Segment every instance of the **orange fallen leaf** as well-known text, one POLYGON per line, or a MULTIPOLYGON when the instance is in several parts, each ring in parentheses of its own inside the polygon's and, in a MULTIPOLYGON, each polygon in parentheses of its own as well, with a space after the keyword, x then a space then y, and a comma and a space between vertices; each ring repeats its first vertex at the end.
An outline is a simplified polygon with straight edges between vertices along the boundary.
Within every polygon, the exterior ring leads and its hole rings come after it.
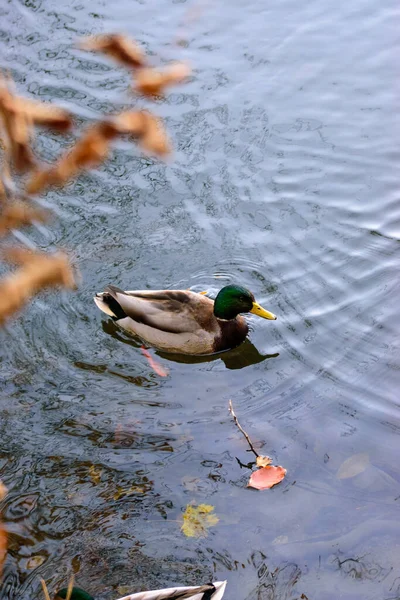
POLYGON ((288 470, 280 466, 265 466, 253 472, 250 478, 248 483, 248 487, 252 487, 259 490, 268 489, 281 482, 284 478, 288 470))
POLYGON ((166 67, 162 70, 158 70, 153 68, 144 68, 138 71, 135 75, 135 84, 134 89, 141 94, 149 97, 160 96, 164 96, 164 89, 169 86, 181 83, 189 76, 191 71, 189 66, 186 64, 181 62, 177 62, 166 67))
POLYGON ((122 65, 133 68, 138 68, 146 66, 147 62, 144 54, 137 43, 123 35, 119 34, 111 34, 107 35, 102 35, 86 38, 80 42, 79 47, 84 50, 88 50, 99 51, 110 56, 122 65))
POLYGON ((26 189, 26 194, 37 194, 42 192, 51 185, 62 185, 72 178, 77 176, 82 170, 99 166, 107 157, 110 151, 111 142, 119 135, 127 134, 137 138, 139 144, 144 150, 160 155, 164 155, 170 152, 170 145, 164 128, 160 120, 147 111, 135 111, 122 113, 99 122, 85 131, 82 136, 69 151, 60 158, 54 165, 47 168, 34 170, 28 182, 26 189))
POLYGON ((11 90, 10 82, 1 77, 0 80, 0 127, 8 161, 13 164, 18 172, 25 172, 34 166, 35 162, 30 146, 30 142, 33 135, 33 121, 23 110, 22 99, 15 95, 11 90))
POLYGON ((19 98, 20 103, 19 108, 24 114, 32 120, 35 125, 49 128, 61 132, 69 130, 72 125, 72 118, 69 112, 57 106, 25 98, 19 98))
POLYGON ((43 289, 61 286, 71 289, 76 289, 74 275, 67 257, 61 253, 49 255, 20 248, 9 248, 5 254, 8 261, 21 266, 16 271, 0 280, 0 327, 10 317, 19 310, 35 295, 43 289))
POLYGON ((35 171, 31 177, 27 184, 26 191, 29 194, 35 194, 40 193, 50 185, 62 185, 75 176, 83 169, 98 166, 108 155, 109 152, 110 140, 117 135, 102 123, 99 123, 88 129, 67 154, 61 157, 54 166, 47 169, 35 171))
POLYGON ((155 373, 162 377, 166 377, 168 374, 168 370, 166 369, 152 357, 150 353, 147 349, 142 346, 141 350, 143 354, 146 358, 148 362, 150 367, 154 370, 155 373))
POLYGON ((137 139, 139 146, 146 151, 160 156, 167 155, 171 150, 171 146, 161 119, 146 111, 124 112, 107 121, 108 126, 115 131, 115 133, 120 135, 127 134, 132 136, 137 139))
POLYGON ((142 111, 145 121, 143 136, 139 140, 139 145, 146 151, 161 156, 165 156, 171 152, 171 146, 164 127, 161 120, 150 113, 145 111, 142 111))

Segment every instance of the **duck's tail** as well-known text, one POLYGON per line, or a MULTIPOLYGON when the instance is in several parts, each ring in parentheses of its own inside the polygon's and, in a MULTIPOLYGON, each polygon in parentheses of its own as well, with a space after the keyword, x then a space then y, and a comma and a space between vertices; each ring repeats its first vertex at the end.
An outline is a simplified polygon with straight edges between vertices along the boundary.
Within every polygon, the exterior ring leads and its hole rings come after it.
POLYGON ((95 303, 100 310, 114 319, 118 320, 126 317, 127 316, 117 299, 117 293, 125 293, 117 287, 111 285, 106 288, 104 292, 96 294, 93 299, 95 303))

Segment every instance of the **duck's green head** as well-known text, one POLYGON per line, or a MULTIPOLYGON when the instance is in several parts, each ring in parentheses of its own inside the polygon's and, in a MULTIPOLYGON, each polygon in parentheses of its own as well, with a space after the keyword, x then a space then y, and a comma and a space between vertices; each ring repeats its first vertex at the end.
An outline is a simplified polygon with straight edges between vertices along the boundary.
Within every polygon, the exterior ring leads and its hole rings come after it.
POLYGON ((255 300, 254 296, 250 291, 243 287, 238 285, 228 285, 221 289, 216 298, 214 304, 214 315, 218 318, 227 320, 234 319, 238 314, 250 312, 266 319, 273 320, 277 318, 274 314, 261 307, 255 300))
MULTIPOLYGON (((94 600, 92 596, 83 590, 77 587, 73 587, 71 597, 70 595, 70 600, 94 600)), ((67 597, 67 588, 62 588, 64 589, 59 590, 56 595, 54 599, 55 600, 65 600, 67 597)))

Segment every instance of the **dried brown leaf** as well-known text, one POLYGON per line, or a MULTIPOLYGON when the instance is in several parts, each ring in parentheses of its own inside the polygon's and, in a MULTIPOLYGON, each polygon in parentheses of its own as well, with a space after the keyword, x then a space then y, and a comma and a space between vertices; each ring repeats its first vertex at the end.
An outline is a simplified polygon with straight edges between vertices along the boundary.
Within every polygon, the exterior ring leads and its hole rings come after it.
POLYGON ((134 41, 123 35, 119 34, 111 34, 107 35, 101 35, 87 38, 81 41, 79 45, 80 49, 98 51, 110 56, 123 65, 132 68, 138 68, 145 67, 147 63, 145 56, 138 44, 134 41))
POLYGON ((100 165, 109 154, 110 146, 110 139, 117 134, 103 122, 102 122, 88 129, 67 154, 61 157, 54 166, 43 170, 38 169, 32 174, 30 179, 27 184, 26 191, 29 194, 37 194, 42 192, 48 187, 52 185, 63 185, 70 179, 76 176, 81 170, 91 168, 100 165))
POLYGON ((18 172, 25 172, 34 166, 35 162, 30 146, 30 142, 33 135, 33 122, 30 116, 26 114, 23 109, 23 100, 14 94, 6 83, 3 77, 0 81, 0 118, 2 123, 3 137, 6 149, 6 156, 12 163, 18 172))
POLYGON ((174 85, 181 83, 189 76, 191 71, 189 66, 186 63, 178 62, 168 66, 161 70, 159 70, 152 68, 144 68, 139 70, 135 75, 135 84, 134 89, 139 93, 148 97, 152 97, 163 96, 165 88, 174 85))
POLYGON ((5 497, 8 491, 6 487, 2 482, 0 479, 0 501, 2 501, 5 497))
POLYGON ((167 156, 171 151, 171 146, 164 127, 161 120, 150 113, 143 111, 142 114, 145 120, 143 136, 139 139, 139 144, 143 150, 161 156, 167 156))
POLYGON ((4 202, 5 201, 7 197, 4 185, 1 177, 0 179, 0 203, 4 202))
POLYGON ((6 205, 0 216, 0 237, 13 229, 29 225, 34 221, 43 223, 47 221, 49 217, 49 213, 48 212, 21 201, 16 201, 7 205, 6 205))
POLYGON ((279 483, 283 480, 288 470, 280 466, 266 466, 253 472, 250 478, 248 483, 248 487, 252 487, 259 490, 268 489, 279 483))
POLYGON ((44 103, 29 99, 24 98, 20 98, 20 109, 32 120, 35 125, 46 127, 58 131, 63 132, 69 130, 71 127, 73 122, 71 114, 66 110, 50 104, 44 103))
POLYGON ((134 111, 120 114, 100 122, 88 129, 72 148, 52 166, 46 169, 39 169, 33 172, 27 184, 26 190, 27 194, 37 194, 42 192, 51 185, 63 185, 70 179, 78 175, 80 171, 98 166, 106 159, 110 150, 110 142, 119 135, 128 134, 138 138, 139 145, 146 151, 160 155, 167 155, 170 151, 170 145, 164 128, 161 121, 146 111, 134 111))
POLYGON ((124 112, 109 120, 109 126, 113 126, 117 134, 128 134, 137 138, 139 146, 145 151, 161 156, 165 156, 171 152, 171 146, 165 129, 161 119, 157 118, 151 113, 147 111, 124 112))
POLYGON ((127 134, 137 137, 144 136, 146 125, 146 119, 144 111, 131 111, 129 112, 123 112, 109 120, 109 125, 114 127, 115 132, 120 135, 127 134))
POLYGON ((46 254, 35 252, 20 248, 9 248, 6 254, 6 260, 20 266, 14 273, 0 280, 0 325, 18 311, 38 292, 49 287, 62 286, 74 290, 76 286, 72 269, 66 255, 59 253, 50 256, 46 254))

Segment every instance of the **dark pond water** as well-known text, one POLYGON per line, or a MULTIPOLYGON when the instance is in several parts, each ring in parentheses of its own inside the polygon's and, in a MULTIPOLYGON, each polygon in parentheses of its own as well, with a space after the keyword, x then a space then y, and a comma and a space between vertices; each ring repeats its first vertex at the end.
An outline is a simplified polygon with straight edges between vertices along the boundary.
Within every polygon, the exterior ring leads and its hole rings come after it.
MULTIPOLYGON (((192 80, 153 107, 166 120, 177 151, 167 164, 141 156, 131 145, 121 144, 106 165, 44 198, 58 212, 55 225, 24 234, 23 239, 43 249, 66 247, 83 273, 78 293, 43 296, 1 334, 0 475, 10 490, 3 512, 10 534, 10 547, 0 599, 41 599, 39 577, 45 577, 53 591, 74 570, 78 583, 102 599, 114 599, 124 592, 227 578, 229 599, 365 599, 400 599, 399 333, 399 260, 400 212, 398 177, 400 128, 398 106, 399 2, 312 0, 194 3, 176 1, 4 0, 0 8, 0 67, 11 69, 21 92, 42 99, 56 99, 78 114, 78 125, 133 102, 126 92, 130 77, 104 58, 73 49, 74 40, 85 34, 123 30, 141 41, 157 60, 189 59, 196 69, 192 80), (252 319, 251 343, 212 361, 184 363, 157 356, 170 375, 162 379, 152 371, 137 345, 118 331, 97 311, 91 296, 111 281, 126 289, 172 287, 217 290, 228 281, 248 286, 260 302, 279 316, 276 322, 252 319), (229 398, 254 441, 289 471, 286 480, 269 492, 245 489, 249 471, 238 464, 252 459, 228 412, 229 398), (212 504, 220 520, 205 539, 188 539, 180 532, 180 515, 189 502, 212 504), (344 461, 359 454, 352 462, 364 470, 354 477, 342 478, 344 461)), ((44 159, 54 157, 71 140, 46 134, 37 144, 44 159)))

